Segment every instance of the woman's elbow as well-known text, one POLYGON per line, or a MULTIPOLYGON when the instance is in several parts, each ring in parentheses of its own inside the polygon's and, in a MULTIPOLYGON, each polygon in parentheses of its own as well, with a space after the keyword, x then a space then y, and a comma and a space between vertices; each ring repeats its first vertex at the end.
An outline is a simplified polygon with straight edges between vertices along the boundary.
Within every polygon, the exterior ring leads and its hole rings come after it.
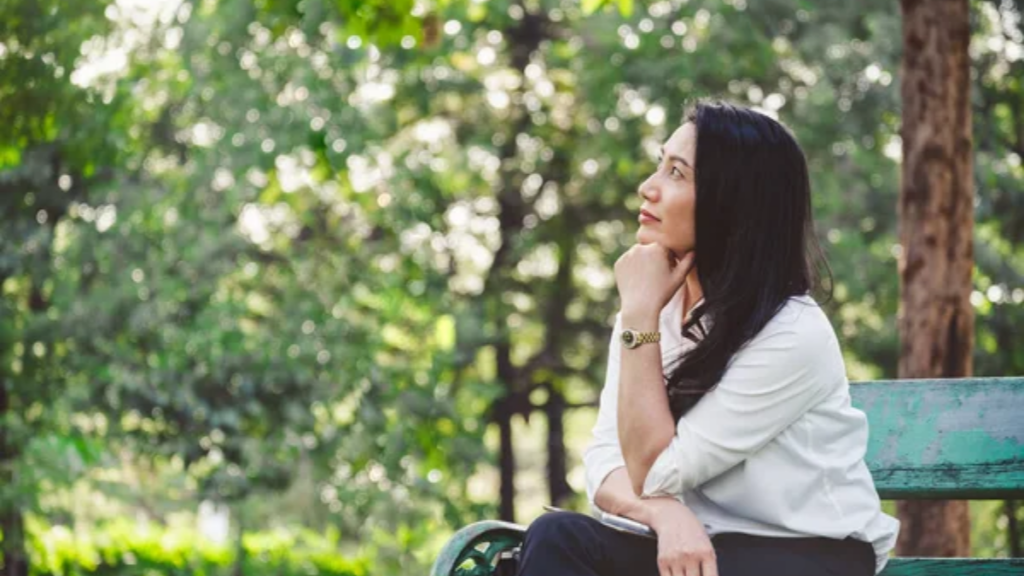
POLYGON ((631 479, 631 486, 634 493, 638 498, 643 498, 643 493, 644 479, 639 480, 641 481, 636 481, 631 479))
POLYGON ((671 437, 664 441, 650 442, 645 446, 633 448, 631 452, 624 452, 624 458, 632 487, 637 496, 641 495, 647 477, 655 462, 667 448, 670 443, 671 437))
POLYGON ((647 476, 651 468, 653 460, 634 461, 631 464, 627 458, 627 470, 632 490, 637 497, 641 497, 647 476))

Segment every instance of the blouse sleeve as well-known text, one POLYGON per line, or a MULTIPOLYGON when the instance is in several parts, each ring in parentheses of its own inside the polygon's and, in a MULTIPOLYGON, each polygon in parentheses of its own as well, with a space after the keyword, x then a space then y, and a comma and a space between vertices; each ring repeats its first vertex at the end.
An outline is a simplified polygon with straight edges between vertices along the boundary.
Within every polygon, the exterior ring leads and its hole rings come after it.
POLYGON ((728 470, 759 450, 805 413, 845 379, 845 369, 834 331, 823 313, 816 309, 802 311, 799 321, 777 322, 775 318, 752 340, 734 355, 720 382, 678 421, 676 434, 654 463, 644 483, 642 496, 676 495, 696 487, 728 470))

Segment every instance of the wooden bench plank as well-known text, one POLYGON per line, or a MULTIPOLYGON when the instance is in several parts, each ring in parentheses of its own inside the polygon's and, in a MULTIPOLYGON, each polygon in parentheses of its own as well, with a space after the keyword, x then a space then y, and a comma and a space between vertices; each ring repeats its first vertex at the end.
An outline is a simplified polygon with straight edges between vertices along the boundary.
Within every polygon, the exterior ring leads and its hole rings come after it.
POLYGON ((932 379, 851 383, 852 403, 867 414, 871 433, 866 458, 881 497, 885 499, 938 498, 973 499, 1024 498, 1024 377, 1004 378, 932 379))
POLYGON ((944 559, 920 558, 891 558, 879 576, 1019 576, 1024 575, 1024 558, 1007 558, 984 559, 966 558, 944 559))

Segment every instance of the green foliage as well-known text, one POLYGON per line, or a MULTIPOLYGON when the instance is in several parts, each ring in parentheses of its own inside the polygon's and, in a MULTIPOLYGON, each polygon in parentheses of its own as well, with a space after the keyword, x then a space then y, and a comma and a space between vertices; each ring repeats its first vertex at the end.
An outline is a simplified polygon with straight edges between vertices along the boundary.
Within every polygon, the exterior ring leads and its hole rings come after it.
MULTIPOLYGON (((198 536, 191 526, 138 525, 124 519, 111 522, 87 531, 49 525, 34 518, 29 525, 29 551, 35 576, 133 576, 151 574, 190 576, 226 576, 233 573, 237 551, 231 546, 211 544, 198 536)), ((337 531, 322 535, 307 530, 291 531, 277 530, 247 534, 243 540, 244 560, 241 566, 244 574, 251 575, 295 576, 313 574, 328 576, 364 576, 370 573, 370 563, 366 557, 342 553, 337 531)))

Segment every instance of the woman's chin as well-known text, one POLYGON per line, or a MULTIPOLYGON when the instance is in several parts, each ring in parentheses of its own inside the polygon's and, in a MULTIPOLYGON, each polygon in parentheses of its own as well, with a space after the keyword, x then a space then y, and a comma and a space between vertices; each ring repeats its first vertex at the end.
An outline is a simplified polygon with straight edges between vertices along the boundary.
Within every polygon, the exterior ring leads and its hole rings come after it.
POLYGON ((642 226, 638 230, 636 234, 636 240, 638 244, 642 244, 644 245, 654 243, 657 241, 656 235, 647 230, 642 226))

